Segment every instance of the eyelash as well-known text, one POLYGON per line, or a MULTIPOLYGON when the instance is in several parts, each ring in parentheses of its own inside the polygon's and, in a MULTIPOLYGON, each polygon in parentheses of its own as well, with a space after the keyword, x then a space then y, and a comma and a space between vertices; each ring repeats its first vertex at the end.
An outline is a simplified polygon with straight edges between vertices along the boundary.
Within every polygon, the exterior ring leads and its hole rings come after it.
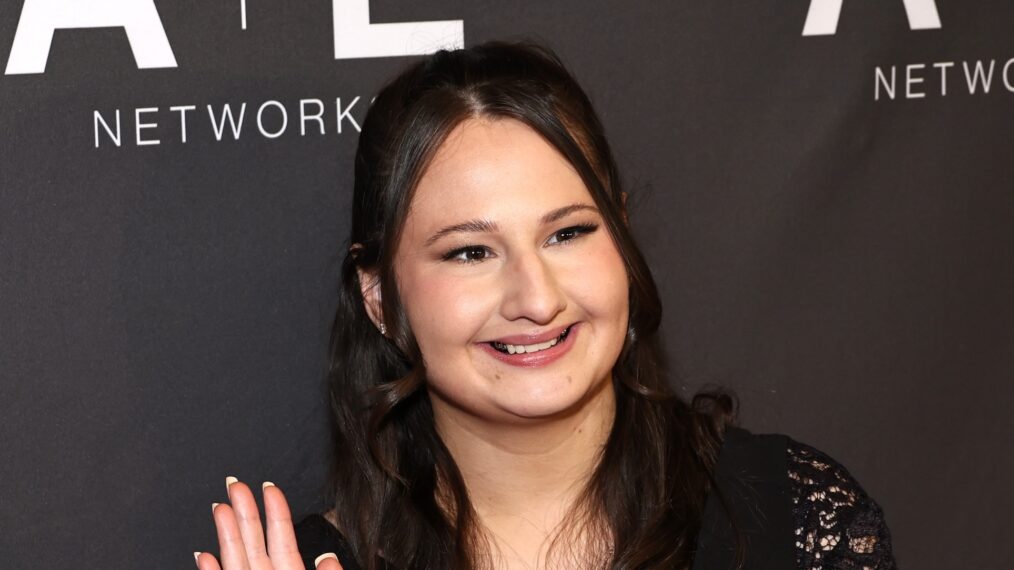
MULTIPOLYGON (((488 248, 481 245, 470 245, 457 248, 446 253, 441 257, 445 261, 454 261, 461 264, 472 264, 484 261, 484 259, 457 259, 463 254, 479 252, 488 253, 488 248)), ((570 226, 557 231, 550 237, 556 237, 566 233, 573 234, 572 237, 563 240, 553 245, 565 245, 585 235, 595 232, 598 228, 598 224, 577 224, 579 225, 570 226)))

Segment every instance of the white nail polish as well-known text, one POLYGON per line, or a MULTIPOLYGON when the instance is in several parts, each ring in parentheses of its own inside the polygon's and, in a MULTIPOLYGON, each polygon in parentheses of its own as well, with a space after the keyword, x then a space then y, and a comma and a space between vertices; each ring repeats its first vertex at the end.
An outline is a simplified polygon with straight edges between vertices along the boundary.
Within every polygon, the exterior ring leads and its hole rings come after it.
POLYGON ((226 484, 227 493, 228 493, 229 487, 234 483, 238 482, 237 478, 233 476, 227 476, 225 480, 226 484))
POLYGON ((332 553, 326 553, 317 557, 314 561, 314 568, 318 567, 322 562, 324 560, 329 558, 338 561, 336 554, 332 553))
POLYGON ((269 481, 266 481, 262 483, 262 490, 265 489, 270 486, 270 487, 274 487, 275 485, 274 483, 269 481))

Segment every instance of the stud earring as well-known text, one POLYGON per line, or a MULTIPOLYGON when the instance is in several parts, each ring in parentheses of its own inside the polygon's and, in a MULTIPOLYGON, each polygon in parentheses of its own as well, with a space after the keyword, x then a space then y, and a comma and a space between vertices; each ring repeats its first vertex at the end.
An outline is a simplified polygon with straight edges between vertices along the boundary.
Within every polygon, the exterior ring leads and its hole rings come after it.
POLYGON ((386 325, 383 323, 382 322, 379 326, 379 330, 382 335, 385 336, 386 336, 386 325))

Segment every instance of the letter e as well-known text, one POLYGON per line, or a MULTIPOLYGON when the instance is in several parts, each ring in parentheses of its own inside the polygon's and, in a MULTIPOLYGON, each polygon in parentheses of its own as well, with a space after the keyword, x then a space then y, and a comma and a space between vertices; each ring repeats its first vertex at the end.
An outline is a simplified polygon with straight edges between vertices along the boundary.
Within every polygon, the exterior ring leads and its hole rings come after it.
POLYGON ((332 0, 333 10, 335 59, 342 59, 423 55, 441 48, 456 49, 464 46, 463 20, 457 20, 371 24, 369 14, 369 0, 332 0))

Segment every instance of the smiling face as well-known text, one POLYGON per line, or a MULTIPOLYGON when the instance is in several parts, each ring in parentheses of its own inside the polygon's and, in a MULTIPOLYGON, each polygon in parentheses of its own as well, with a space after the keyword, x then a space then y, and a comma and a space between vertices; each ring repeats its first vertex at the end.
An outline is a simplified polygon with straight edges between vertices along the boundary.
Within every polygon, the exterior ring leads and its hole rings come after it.
POLYGON ((468 119, 453 130, 436 153, 417 185, 393 262, 400 299, 426 365, 427 383, 436 414, 464 414, 482 420, 513 423, 570 414, 604 393, 625 338, 628 316, 628 284, 624 263, 584 182, 564 157, 531 128, 513 119, 468 119))

